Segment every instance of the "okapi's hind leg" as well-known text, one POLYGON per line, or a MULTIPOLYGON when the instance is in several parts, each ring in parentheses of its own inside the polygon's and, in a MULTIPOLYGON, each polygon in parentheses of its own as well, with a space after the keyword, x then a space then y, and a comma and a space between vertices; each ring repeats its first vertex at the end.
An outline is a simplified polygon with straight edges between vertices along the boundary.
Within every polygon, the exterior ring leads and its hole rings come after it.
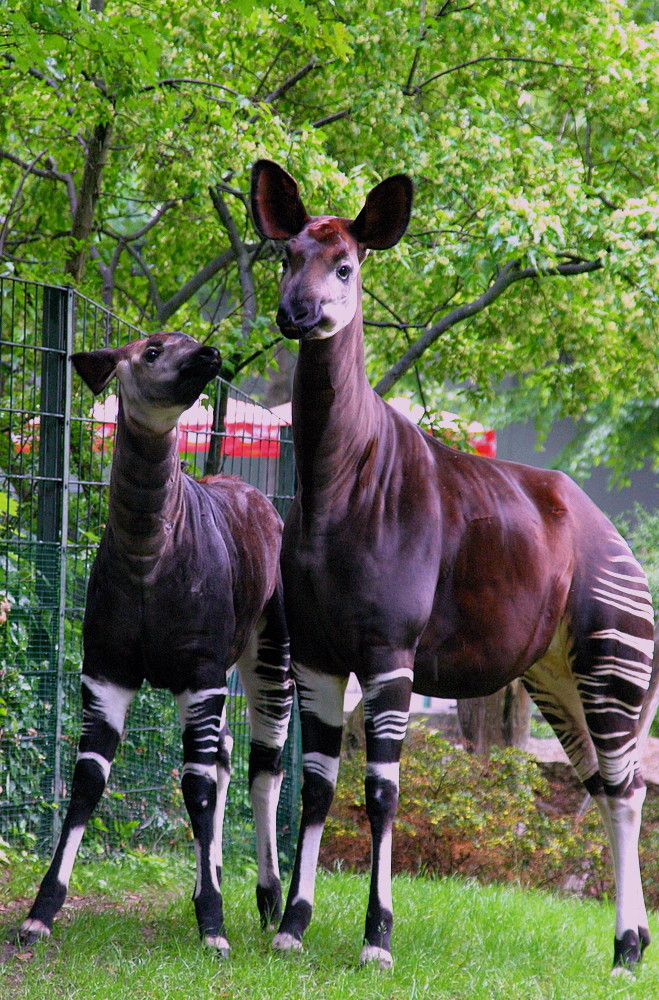
POLYGON ((86 826, 104 791, 123 727, 127 709, 136 692, 83 674, 81 681, 83 709, 81 737, 72 782, 70 800, 58 842, 50 865, 27 917, 21 926, 19 934, 21 943, 28 944, 50 935, 53 920, 65 900, 74 863, 86 826))
POLYGON ((282 753, 287 737, 293 698, 293 682, 290 667, 289 644, 281 588, 277 588, 265 609, 254 636, 256 651, 250 648, 237 664, 247 700, 250 728, 249 791, 255 821, 258 867, 256 894, 262 929, 272 929, 282 916, 282 897, 278 856, 276 820, 282 777, 282 753))
POLYGON ((652 682, 652 611, 645 578, 626 545, 616 539, 617 552, 624 548, 626 555, 611 554, 591 590, 590 627, 585 636, 571 647, 566 628, 560 628, 544 658, 525 675, 524 681, 532 697, 554 729, 583 784, 598 805, 610 843, 616 883, 616 918, 613 971, 637 966, 650 939, 639 866, 638 844, 645 787, 639 768, 639 719, 647 697, 656 700, 655 686, 652 682))

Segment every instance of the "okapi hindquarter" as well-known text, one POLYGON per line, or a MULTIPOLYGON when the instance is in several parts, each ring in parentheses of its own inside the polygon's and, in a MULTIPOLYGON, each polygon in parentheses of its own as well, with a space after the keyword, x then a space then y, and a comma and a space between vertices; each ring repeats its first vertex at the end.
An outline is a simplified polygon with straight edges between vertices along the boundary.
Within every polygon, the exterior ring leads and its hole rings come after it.
POLYGON ((271 161, 259 160, 252 170, 252 208, 256 226, 263 237, 285 242, 278 324, 284 335, 300 343, 293 393, 293 434, 299 487, 286 519, 282 547, 282 567, 293 670, 299 693, 303 748, 303 809, 293 878, 275 949, 298 948, 310 919, 320 836, 336 782, 341 741, 343 693, 351 670, 362 686, 366 739, 366 806, 372 833, 372 869, 362 960, 391 965, 391 830, 397 802, 399 760, 412 693, 461 698, 488 694, 520 676, 561 740, 578 773, 599 806, 611 844, 617 889, 614 966, 635 966, 649 940, 638 861, 638 840, 644 785, 638 766, 638 745, 647 732, 659 698, 659 678, 652 671, 652 610, 644 573, 613 526, 580 489, 563 474, 456 452, 422 431, 388 405, 369 387, 364 366, 361 271, 370 250, 392 247, 404 234, 411 212, 412 184, 403 174, 377 184, 356 219, 308 216, 293 178, 271 161))
POLYGON ((155 687, 168 688, 178 701, 183 747, 182 789, 195 840, 197 871, 194 899, 199 929, 204 942, 222 954, 228 954, 220 883, 222 875, 222 834, 232 740, 225 718, 228 670, 237 661, 248 704, 250 724, 249 787, 255 817, 258 861, 257 898, 263 926, 281 915, 281 899, 276 838, 276 811, 281 781, 281 753, 287 734, 292 697, 288 641, 279 568, 282 521, 272 505, 258 490, 233 477, 211 477, 198 483, 182 473, 178 449, 178 419, 219 370, 219 353, 182 334, 158 334, 123 347, 73 355, 74 366, 95 394, 100 392, 115 375, 119 382, 119 412, 112 467, 107 524, 90 574, 83 630, 84 655, 82 673, 83 726, 69 804, 54 857, 20 934, 25 942, 49 935, 54 917, 64 901, 75 856, 87 822, 104 789, 130 702, 145 679, 155 687), (256 657, 243 655, 255 630, 258 636, 256 657))

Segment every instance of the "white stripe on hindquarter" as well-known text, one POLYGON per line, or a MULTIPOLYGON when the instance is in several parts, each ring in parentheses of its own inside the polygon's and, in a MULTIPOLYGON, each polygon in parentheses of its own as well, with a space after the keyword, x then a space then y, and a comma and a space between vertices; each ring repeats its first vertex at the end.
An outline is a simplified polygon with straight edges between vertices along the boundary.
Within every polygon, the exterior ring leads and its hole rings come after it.
POLYGON ((596 600, 603 604, 614 607, 618 610, 647 621, 654 625, 654 618, 651 607, 646 603, 642 604, 637 601, 633 601, 628 597, 599 588, 593 587, 591 592, 596 600))
POLYGON ((605 629, 598 632, 591 633, 589 638, 594 639, 613 640, 636 650, 650 659, 653 654, 654 644, 652 639, 647 640, 639 637, 628 634, 616 629, 605 629))

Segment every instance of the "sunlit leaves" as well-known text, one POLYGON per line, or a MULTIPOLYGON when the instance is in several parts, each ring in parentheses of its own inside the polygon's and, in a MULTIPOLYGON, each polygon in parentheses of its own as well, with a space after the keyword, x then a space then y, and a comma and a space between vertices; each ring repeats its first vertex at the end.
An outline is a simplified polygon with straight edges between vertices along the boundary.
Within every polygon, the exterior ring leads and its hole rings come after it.
POLYGON ((431 405, 440 405, 445 380, 464 383, 481 401, 495 397, 494 385, 508 373, 521 377, 531 413, 558 400, 560 412, 579 414, 608 396, 646 398, 656 390, 656 299, 659 280, 656 128, 659 117, 659 29, 643 8, 626 0, 560 1, 546 10, 521 0, 388 5, 381 0, 340 0, 322 5, 283 0, 273 3, 169 0, 153 5, 107 0, 102 11, 39 0, 19 5, 0 0, 3 65, 0 75, 0 151, 15 159, 0 159, 0 219, 11 208, 4 249, 13 271, 49 279, 61 272, 72 218, 66 176, 79 186, 87 137, 100 120, 113 122, 113 141, 102 181, 83 289, 96 299, 111 286, 112 305, 142 325, 166 321, 203 336, 211 334, 251 357, 275 311, 277 266, 268 247, 252 262, 260 315, 248 343, 240 345, 241 295, 236 267, 222 265, 198 289, 193 280, 226 252, 228 240, 208 195, 209 185, 224 184, 240 234, 252 255, 259 244, 246 209, 250 166, 259 155, 279 161, 297 177, 309 211, 354 216, 371 185, 392 172, 407 171, 415 181, 415 207, 409 234, 396 249, 372 256, 365 268, 367 317, 381 325, 367 328, 369 372, 375 382, 443 314, 478 297, 511 261, 543 273, 569 261, 601 261, 597 274, 570 278, 544 277, 512 286, 485 311, 442 335, 395 391, 417 391, 420 378, 431 405), (38 166, 14 198, 28 164, 43 150, 38 166), (162 308, 181 296, 174 312, 162 308))

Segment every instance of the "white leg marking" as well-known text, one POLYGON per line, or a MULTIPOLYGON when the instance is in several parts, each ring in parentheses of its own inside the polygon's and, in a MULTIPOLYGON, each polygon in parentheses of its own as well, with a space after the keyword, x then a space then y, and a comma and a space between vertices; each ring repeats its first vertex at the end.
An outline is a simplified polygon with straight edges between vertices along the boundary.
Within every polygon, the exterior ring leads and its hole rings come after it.
POLYGON ((303 951, 303 943, 288 933, 277 933, 273 939, 272 946, 274 950, 285 952, 298 951, 303 951))
POLYGON ((602 815, 604 823, 611 845, 617 892, 616 907, 616 937, 620 939, 625 931, 649 926, 644 901, 638 855, 638 844, 641 821, 641 811, 645 796, 645 787, 636 790, 630 798, 621 800, 597 796, 596 801, 602 815))
MULTIPOLYGON (((101 714, 105 721, 118 733, 122 733, 127 710, 137 691, 115 685, 109 681, 93 679, 83 674, 81 681, 93 696, 93 710, 101 714)), ((83 733, 87 725, 83 719, 83 733)))
POLYGON ((399 788, 400 766, 399 762, 385 763, 367 762, 366 767, 365 775, 374 777, 391 782, 399 788))
POLYGON ((382 835, 380 843, 380 852, 378 860, 378 873, 377 886, 378 898, 381 906, 393 912, 391 872, 392 844, 392 831, 390 827, 382 835))
POLYGON ((280 875, 278 860, 276 822, 277 807, 283 774, 275 775, 262 772, 255 776, 250 791, 250 798, 255 820, 258 868, 258 880, 261 885, 265 884, 268 877, 273 873, 279 879, 280 875))
POLYGON ((57 875, 58 881, 68 887, 76 856, 85 830, 85 825, 71 828, 69 836, 63 853, 60 867, 57 875))
MULTIPOLYGON (((218 765, 216 769, 217 786, 216 795, 216 805, 214 821, 214 837, 216 864, 222 867, 223 863, 223 829, 227 798, 231 775, 229 771, 218 765)), ((229 737, 224 741, 230 757, 234 739, 229 737)))
POLYGON ((393 959, 391 953, 383 948, 371 945, 364 945, 361 952, 360 959, 360 965, 364 966, 371 963, 377 963, 382 970, 390 970, 393 966, 393 959))
POLYGON ((77 761, 84 760, 92 760, 97 764, 102 772, 105 783, 107 783, 111 769, 111 765, 109 761, 105 759, 102 755, 91 751, 85 751, 77 755, 77 761))
POLYGON ((194 774, 209 778, 214 784, 217 780, 217 768, 215 764, 205 764, 190 762, 184 764, 181 774, 181 778, 187 774, 194 774))
POLYGON ((313 906, 315 887, 315 880, 318 857, 324 824, 316 824, 305 829, 301 850, 300 877, 297 896, 292 900, 293 904, 303 900, 313 906))
POLYGON ((319 775, 329 782, 335 787, 337 782, 340 759, 318 752, 310 752, 303 755, 303 770, 311 773, 319 775))
POLYGON ((343 726, 343 707, 345 690, 348 678, 323 674, 310 670, 301 664, 295 663, 293 669, 294 676, 297 684, 301 710, 311 713, 322 722, 337 728, 343 726))
MULTIPOLYGON (((220 688, 214 688, 204 689, 194 692, 187 690, 176 696, 179 712, 181 730, 183 731, 188 724, 195 722, 198 716, 198 706, 213 696, 220 695, 226 697, 229 689, 225 686, 220 688)), ((217 726, 217 723, 213 723, 210 718, 207 724, 217 726)), ((221 718, 224 719, 224 710, 221 718)))
POLYGON ((51 930, 40 920, 32 918, 26 918, 21 925, 20 931, 22 935, 33 934, 42 938, 48 938, 51 934, 51 930))
POLYGON ((222 958, 228 958, 230 953, 230 946, 228 941, 225 936, 221 935, 206 935, 203 942, 204 946, 215 949, 222 958))

